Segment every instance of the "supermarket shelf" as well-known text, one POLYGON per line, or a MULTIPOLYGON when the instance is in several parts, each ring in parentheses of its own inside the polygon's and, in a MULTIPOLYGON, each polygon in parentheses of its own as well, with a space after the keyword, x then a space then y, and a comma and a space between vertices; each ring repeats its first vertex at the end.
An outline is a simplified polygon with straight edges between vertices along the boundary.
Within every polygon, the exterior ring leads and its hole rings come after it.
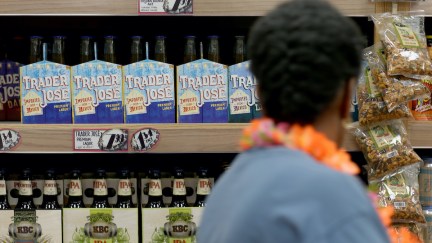
MULTIPOLYGON (((11 129, 17 131, 21 135, 22 139, 21 143, 11 152, 28 153, 68 153, 73 152, 73 129, 128 129, 130 138, 136 131, 146 128, 150 128, 157 129, 160 133, 160 139, 157 145, 153 149, 148 152, 153 153, 234 153, 239 152, 238 143, 242 129, 247 125, 234 123, 228 124, 106 124, 82 125, 78 124, 70 125, 29 125, 17 123, 4 122, 0 122, 0 129, 11 129)), ((407 128, 413 148, 432 148, 432 122, 418 121, 408 121, 407 128)), ((342 146, 348 151, 360 151, 352 135, 347 132, 342 146)), ((129 153, 133 151, 129 145, 129 153)))
MULTIPOLYGON (((76 0, 72 1, 66 0, 23 0, 19 1, 13 0, 2 0, 0 3, 0 14, 7 15, 11 14, 24 15, 37 15, 41 14, 54 15, 138 15, 138 0, 76 0)), ((266 13, 285 0, 269 0, 265 1, 259 0, 239 0, 235 1, 229 0, 194 0, 194 15, 199 16, 260 16, 266 13)), ((368 0, 329 0, 334 4, 346 15, 353 16, 365 16, 369 15, 375 11, 375 5, 368 0)))

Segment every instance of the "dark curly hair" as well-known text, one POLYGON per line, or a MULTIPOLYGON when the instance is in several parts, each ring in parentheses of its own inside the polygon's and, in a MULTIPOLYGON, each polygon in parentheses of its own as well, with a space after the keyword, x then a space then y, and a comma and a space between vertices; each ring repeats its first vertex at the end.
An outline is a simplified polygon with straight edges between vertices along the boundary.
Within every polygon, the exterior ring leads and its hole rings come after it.
POLYGON ((304 124, 312 124, 320 114, 334 99, 339 89, 351 78, 355 77, 359 74, 361 54, 364 40, 356 24, 350 19, 343 16, 327 2, 319 0, 295 0, 281 5, 266 16, 259 19, 252 27, 249 38, 248 49, 251 60, 251 69, 258 81, 258 87, 260 94, 260 99, 265 115, 279 121, 304 124))

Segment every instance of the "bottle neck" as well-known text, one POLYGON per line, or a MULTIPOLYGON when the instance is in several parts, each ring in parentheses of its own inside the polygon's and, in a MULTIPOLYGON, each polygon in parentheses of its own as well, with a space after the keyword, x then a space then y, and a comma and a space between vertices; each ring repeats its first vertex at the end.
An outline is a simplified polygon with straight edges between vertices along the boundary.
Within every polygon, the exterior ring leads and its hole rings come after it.
POLYGON ((211 40, 210 42, 208 54, 208 59, 211 61, 215 62, 219 62, 219 47, 218 40, 211 40))
POLYGON ((149 193, 148 193, 150 197, 157 197, 162 196, 162 189, 161 180, 159 179, 151 179, 149 183, 149 193))
POLYGON ((21 180, 19 183, 19 196, 30 197, 32 197, 33 193, 32 186, 32 182, 29 180, 21 180))
POLYGON ((161 62, 166 62, 166 56, 165 41, 163 40, 159 40, 156 42, 155 49, 155 60, 161 62))
POLYGON ((7 195, 6 184, 6 183, 4 179, 0 179, 0 198, 1 196, 5 196, 7 195))
POLYGON ((111 39, 109 39, 105 41, 104 49, 104 53, 105 61, 113 63, 117 62, 116 61, 115 52, 114 41, 111 39))
POLYGON ((64 51, 64 44, 62 39, 56 39, 54 42, 53 46, 52 55, 52 60, 57 63, 64 64, 65 64, 64 51))
POLYGON ((195 42, 194 40, 187 40, 185 50, 184 63, 193 61, 197 59, 196 53, 195 42))
POLYGON ((127 197, 132 195, 131 185, 131 181, 128 179, 121 179, 119 180, 118 189, 118 196, 125 196, 127 197))
POLYGON ((186 190, 185 186, 184 179, 177 178, 179 179, 174 179, 173 184, 173 196, 186 196, 186 190))
POLYGON ((131 63, 133 63, 141 61, 143 58, 143 54, 141 41, 139 40, 133 40, 133 42, 131 48, 131 63))
POLYGON ((30 63, 34 63, 42 60, 41 45, 41 40, 39 39, 33 39, 31 40, 30 51, 30 63))
POLYGON ((93 183, 94 193, 94 197, 107 197, 108 195, 107 184, 105 179, 95 179, 93 183))
POLYGON ((82 41, 81 39, 80 52, 80 63, 84 63, 90 61, 94 59, 94 57, 92 57, 93 53, 91 43, 92 42, 88 39, 83 39, 82 41))

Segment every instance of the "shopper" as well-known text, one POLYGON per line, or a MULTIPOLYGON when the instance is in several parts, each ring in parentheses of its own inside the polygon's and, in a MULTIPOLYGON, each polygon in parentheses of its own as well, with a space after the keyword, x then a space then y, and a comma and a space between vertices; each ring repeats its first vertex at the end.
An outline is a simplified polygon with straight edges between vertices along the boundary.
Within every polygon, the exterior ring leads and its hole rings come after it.
POLYGON ((338 148, 341 144, 344 132, 343 125, 349 116, 350 99, 360 67, 360 55, 363 44, 360 32, 354 23, 324 1, 304 0, 295 0, 279 6, 266 16, 258 20, 251 30, 248 46, 252 72, 257 78, 261 104, 266 118, 253 121, 244 132, 241 144, 245 151, 234 160, 231 167, 217 182, 208 200, 198 233, 198 243, 262 243, 279 242, 302 243, 374 243, 389 242, 387 233, 367 195, 365 188, 354 175, 360 171, 346 152, 338 148))

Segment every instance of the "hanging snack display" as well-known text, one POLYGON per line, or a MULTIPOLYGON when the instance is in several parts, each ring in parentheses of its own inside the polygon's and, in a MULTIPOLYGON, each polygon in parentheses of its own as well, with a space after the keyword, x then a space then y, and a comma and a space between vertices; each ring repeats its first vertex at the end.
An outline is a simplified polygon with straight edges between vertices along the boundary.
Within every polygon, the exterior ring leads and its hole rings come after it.
POLYGON ((369 66, 365 66, 362 71, 357 89, 357 94, 359 114, 359 123, 363 126, 367 126, 375 124, 382 121, 394 119, 407 118, 411 117, 411 113, 406 105, 400 105, 398 106, 390 112, 389 112, 380 92, 376 88, 373 81, 374 77, 370 75, 370 70, 369 66))
POLYGON ((429 57, 426 43, 426 39, 424 25, 424 18, 413 12, 407 12, 398 14, 386 13, 373 15, 372 18, 385 48, 387 55, 387 70, 389 76, 402 75, 408 77, 419 79, 423 78, 424 75, 431 75, 432 71, 432 63, 429 57))
POLYGON ((354 136, 362 151, 368 163, 367 167, 369 180, 379 179, 405 166, 417 163, 422 161, 420 157, 415 153, 410 143, 405 129, 403 123, 399 120, 398 120, 384 122, 370 127, 359 127, 354 129, 354 136))
POLYGON ((378 194, 379 206, 384 207, 393 206, 395 210, 392 218, 393 222, 408 223, 426 223, 422 210, 419 198, 419 186, 417 177, 419 169, 419 163, 414 165, 408 166, 389 176, 377 181, 370 181, 370 189, 378 194))
POLYGON ((391 77, 386 74, 385 64, 380 57, 380 50, 373 46, 365 49, 363 54, 369 65, 370 69, 370 80, 381 94, 386 104, 388 111, 392 111, 400 105, 405 105, 411 100, 423 98, 430 96, 430 91, 423 83, 418 80, 415 80, 403 77, 391 77))

